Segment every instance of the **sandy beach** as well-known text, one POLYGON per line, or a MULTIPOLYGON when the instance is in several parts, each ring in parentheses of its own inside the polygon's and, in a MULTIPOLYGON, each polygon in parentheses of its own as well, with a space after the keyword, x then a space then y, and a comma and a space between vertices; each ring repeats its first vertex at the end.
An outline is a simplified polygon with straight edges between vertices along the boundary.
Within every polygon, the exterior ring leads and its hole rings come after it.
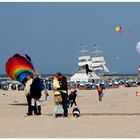
MULTIPOLYGON (((140 138, 140 96, 136 96, 135 92, 140 90, 140 87, 136 87, 128 88, 121 87, 114 89, 108 89, 104 90, 104 97, 102 102, 99 103, 96 90, 82 90, 78 91, 77 102, 81 112, 81 116, 78 118, 73 118, 69 114, 69 118, 53 118, 52 115, 54 103, 53 102, 53 92, 49 90, 49 95, 47 103, 44 99, 45 99, 44 94, 41 99, 42 109, 42 116, 31 116, 27 117, 26 114, 27 110, 26 99, 23 91, 0 91, 0 121, 1 119, 0 128, 0 137, 3 138, 140 138)), ((71 113, 71 109, 69 109, 69 113, 71 113)))

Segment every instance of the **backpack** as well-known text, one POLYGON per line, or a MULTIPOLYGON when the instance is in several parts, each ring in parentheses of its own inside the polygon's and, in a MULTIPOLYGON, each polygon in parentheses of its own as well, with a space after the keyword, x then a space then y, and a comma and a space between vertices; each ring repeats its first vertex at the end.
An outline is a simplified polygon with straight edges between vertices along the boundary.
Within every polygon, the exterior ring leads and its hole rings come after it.
POLYGON ((38 88, 41 92, 44 88, 43 80, 41 79, 39 79, 39 81, 38 85, 39 83, 38 88))

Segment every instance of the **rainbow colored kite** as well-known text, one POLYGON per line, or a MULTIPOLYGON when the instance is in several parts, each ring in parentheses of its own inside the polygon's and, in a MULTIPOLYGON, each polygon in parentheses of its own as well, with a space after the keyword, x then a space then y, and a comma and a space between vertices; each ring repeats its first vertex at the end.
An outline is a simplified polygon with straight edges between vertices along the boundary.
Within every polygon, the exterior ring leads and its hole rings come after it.
POLYGON ((10 57, 6 63, 6 71, 8 75, 12 80, 16 80, 21 82, 22 83, 23 83, 27 75, 30 74, 33 76, 33 74, 35 71, 33 65, 31 61, 31 59, 28 55, 24 54, 15 54, 14 56, 10 57))

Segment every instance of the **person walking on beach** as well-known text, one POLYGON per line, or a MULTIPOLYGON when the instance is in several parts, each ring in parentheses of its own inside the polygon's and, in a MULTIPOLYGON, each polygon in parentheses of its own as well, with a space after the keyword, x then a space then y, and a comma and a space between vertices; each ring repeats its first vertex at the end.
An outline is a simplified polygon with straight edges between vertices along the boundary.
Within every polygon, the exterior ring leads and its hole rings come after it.
POLYGON ((37 115, 41 115, 41 105, 39 100, 41 97, 41 92, 44 88, 43 87, 43 83, 41 78, 40 78, 38 73, 34 73, 36 74, 34 76, 36 77, 32 80, 34 81, 32 82, 30 91, 32 100, 31 99, 31 103, 34 108, 34 114, 37 115))
POLYGON ((70 107, 74 106, 73 105, 74 103, 76 107, 77 105, 76 100, 77 94, 77 90, 74 90, 73 92, 72 90, 69 96, 70 107))
POLYGON ((48 91, 46 90, 48 89, 44 89, 45 99, 46 102, 47 100, 47 99, 49 95, 48 91))
POLYGON ((56 118, 57 116, 56 117, 59 107, 61 107, 62 101, 62 99, 61 94, 59 88, 60 88, 60 84, 59 81, 61 80, 61 76, 62 76, 60 72, 56 73, 56 74, 53 78, 53 83, 54 97, 54 104, 55 102, 54 107, 53 117, 56 118))
POLYGON ((30 86, 32 83, 33 79, 31 74, 28 74, 26 78, 27 78, 24 84, 25 84, 25 88, 24 89, 27 101, 28 107, 28 111, 27 115, 29 116, 33 114, 32 113, 33 108, 31 104, 31 99, 30 90, 30 86))
POLYGON ((103 95, 103 88, 100 84, 97 88, 98 96, 99 101, 102 101, 103 95))

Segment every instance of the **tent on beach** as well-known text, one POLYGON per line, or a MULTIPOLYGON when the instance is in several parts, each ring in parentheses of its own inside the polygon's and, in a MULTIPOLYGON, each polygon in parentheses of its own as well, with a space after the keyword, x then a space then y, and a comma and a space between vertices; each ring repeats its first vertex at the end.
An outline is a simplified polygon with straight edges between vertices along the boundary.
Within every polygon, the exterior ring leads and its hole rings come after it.
MULTIPOLYGON (((84 82, 88 82, 89 80, 89 76, 85 73, 76 73, 71 77, 70 81, 77 82, 77 81, 84 82)), ((92 79, 96 80, 101 78, 97 75, 95 74, 93 74, 92 77, 92 79)))

